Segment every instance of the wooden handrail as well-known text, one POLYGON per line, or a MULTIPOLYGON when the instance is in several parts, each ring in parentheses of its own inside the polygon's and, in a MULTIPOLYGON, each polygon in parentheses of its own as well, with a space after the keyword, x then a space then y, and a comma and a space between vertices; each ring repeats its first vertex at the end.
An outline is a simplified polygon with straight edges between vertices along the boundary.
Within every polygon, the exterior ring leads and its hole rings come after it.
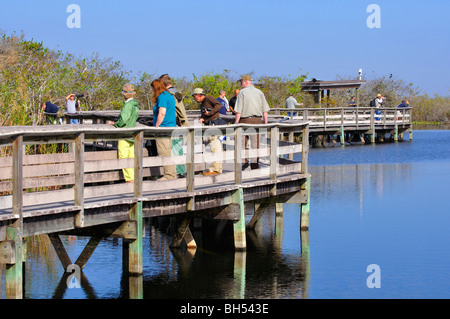
POLYGON ((298 121, 294 123, 277 123, 256 125, 246 124, 238 124, 218 126, 200 126, 169 128, 157 128, 140 125, 134 128, 117 129, 109 125, 61 125, 22 127, 0 127, 0 148, 18 143, 13 149, 13 156, 0 158, 0 213, 12 209, 13 203, 21 203, 20 207, 61 202, 71 202, 81 210, 76 219, 77 228, 83 226, 83 207, 87 200, 106 195, 131 193, 134 198, 139 198, 151 190, 162 191, 179 188, 183 189, 187 192, 193 192, 199 187, 221 183, 232 183, 239 186, 247 178, 257 178, 264 175, 274 180, 279 175, 290 173, 306 174, 308 138, 302 138, 304 144, 299 144, 279 141, 279 134, 294 133, 300 136, 308 133, 308 123, 298 121), (183 138, 187 144, 186 155, 174 156, 169 158, 144 156, 144 140, 164 138, 169 136, 183 138), (135 148, 135 159, 117 159, 116 151, 96 152, 85 151, 85 145, 91 142, 102 141, 114 141, 133 138, 136 145, 143 145, 135 148), (73 146, 68 153, 33 155, 24 156, 24 145, 47 144, 49 143, 68 143, 73 146), (185 163, 187 171, 186 179, 162 182, 145 179, 160 174, 160 166, 185 163), (220 154, 212 155, 202 150, 201 137, 212 134, 226 136, 227 149, 220 154), (206 164, 216 158, 231 165, 233 171, 214 176, 196 176, 195 172, 204 169, 206 164), (270 165, 259 170, 243 172, 241 167, 242 157, 270 157, 270 165), (244 135, 260 134, 263 142, 260 150, 241 150, 241 140, 244 135), (131 184, 121 183, 120 169, 128 167, 135 167, 135 183, 131 184), (285 154, 302 153, 302 162, 288 161, 279 162, 277 159, 285 154), (109 182, 115 183, 97 186, 96 182, 109 182), (12 171, 12 163, 22 163, 15 166, 12 171), (28 190, 22 194, 19 189, 28 190), (16 181, 13 187, 11 179, 16 181), (60 189, 46 190, 55 187, 60 189), (72 184, 73 188, 66 188, 72 184))

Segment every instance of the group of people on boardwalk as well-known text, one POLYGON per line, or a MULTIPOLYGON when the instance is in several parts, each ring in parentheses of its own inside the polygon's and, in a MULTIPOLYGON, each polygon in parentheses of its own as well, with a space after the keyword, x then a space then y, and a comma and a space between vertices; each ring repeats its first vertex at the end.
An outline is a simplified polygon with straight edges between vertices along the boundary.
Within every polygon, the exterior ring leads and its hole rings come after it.
MULTIPOLYGON (((252 78, 248 75, 244 75, 239 81, 242 89, 234 91, 237 95, 228 101, 225 96, 225 91, 221 90, 218 98, 207 95, 202 88, 195 88, 191 95, 200 106, 201 113, 199 121, 202 125, 219 125, 228 124, 219 116, 228 112, 235 114, 234 123, 242 123, 255 124, 268 123, 268 113, 270 108, 262 91, 254 87, 252 78)), ((182 94, 174 87, 168 74, 164 74, 157 79, 153 80, 151 84, 154 105, 153 112, 153 127, 161 127, 189 126, 189 121, 186 115, 182 94)), ((129 127, 135 127, 139 114, 139 109, 134 86, 130 84, 126 84, 121 91, 125 101, 117 121, 109 123, 118 128, 129 127)), ((182 140, 168 137, 156 139, 156 147, 158 156, 169 157, 175 155, 183 155, 182 140)), ((163 177, 157 179, 160 181, 176 179, 177 177, 186 173, 184 165, 163 165, 163 177)), ((118 158, 134 158, 134 141, 123 140, 118 143, 118 158)), ((210 136, 207 141, 210 145, 211 153, 217 153, 223 151, 222 143, 219 136, 210 136)), ((203 175, 216 175, 222 173, 222 163, 214 160, 203 175)), ((247 145, 254 149, 259 148, 259 136, 252 135, 250 139, 247 135, 242 142, 243 150, 247 145)), ((134 181, 134 168, 123 169, 124 178, 128 184, 134 181)), ((259 168, 258 157, 252 163, 250 159, 244 159, 243 170, 249 166, 253 169, 259 168)))

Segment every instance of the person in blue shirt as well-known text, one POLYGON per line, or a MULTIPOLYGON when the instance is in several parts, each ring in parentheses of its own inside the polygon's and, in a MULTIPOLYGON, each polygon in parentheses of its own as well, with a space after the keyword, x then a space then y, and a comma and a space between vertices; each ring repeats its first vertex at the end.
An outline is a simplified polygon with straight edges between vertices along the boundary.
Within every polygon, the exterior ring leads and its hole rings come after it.
POLYGON ((397 106, 397 108, 409 107, 409 101, 407 100, 403 100, 402 103, 397 106))
MULTIPOLYGON (((153 92, 153 101, 155 104, 153 111, 153 127, 176 127, 176 109, 174 96, 167 91, 165 85, 161 80, 157 79, 152 82, 151 85, 153 92)), ((157 151, 159 156, 170 157, 172 156, 172 141, 170 137, 168 138, 162 138, 156 140, 157 151)), ((164 176, 159 179, 159 181, 168 180, 177 178, 176 165, 163 165, 164 176)))
POLYGON ((222 107, 219 111, 220 114, 226 115, 229 110, 229 103, 226 97, 226 93, 225 90, 220 90, 219 93, 219 97, 217 98, 217 102, 218 101, 221 103, 222 107))
POLYGON ((43 102, 41 107, 41 111, 45 114, 46 118, 46 122, 49 124, 55 124, 57 121, 58 116, 59 108, 58 106, 50 102, 43 102))

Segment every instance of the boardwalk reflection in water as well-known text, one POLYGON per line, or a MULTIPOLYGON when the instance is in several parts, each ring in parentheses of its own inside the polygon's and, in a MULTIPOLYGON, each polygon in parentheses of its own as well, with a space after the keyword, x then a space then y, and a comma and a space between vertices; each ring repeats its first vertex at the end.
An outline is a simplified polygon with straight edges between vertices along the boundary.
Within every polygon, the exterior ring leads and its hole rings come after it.
MULTIPOLYGON (((307 232, 302 232, 302 244, 300 244, 300 232, 299 205, 285 205, 285 214, 298 215, 295 229, 284 230, 283 212, 276 213, 275 206, 270 206, 255 230, 247 230, 248 247, 246 252, 235 251, 233 245, 233 234, 231 224, 212 223, 203 221, 202 232, 194 230, 194 235, 199 246, 196 250, 180 249, 169 249, 171 237, 167 234, 170 227, 167 220, 163 220, 150 226, 150 249, 149 268, 145 267, 144 284, 144 298, 228 298, 232 299, 253 298, 307 298, 307 289, 309 277, 309 245, 307 232), (287 245, 283 245, 283 241, 287 232, 296 232, 295 238, 288 240, 287 245)), ((247 205, 251 212, 253 205, 247 205)), ((295 224, 292 219, 290 223, 295 224)))
MULTIPOLYGON (((36 245, 37 249, 28 250, 25 278, 25 297, 29 299, 88 299, 133 298, 156 299, 188 298, 222 298, 231 299, 254 298, 307 298, 310 275, 309 237, 308 231, 300 231, 300 206, 296 204, 281 204, 277 210, 275 205, 269 206, 254 230, 247 230, 248 249, 243 252, 235 251, 232 224, 208 221, 204 220, 202 225, 194 220, 193 234, 198 245, 197 249, 188 249, 184 246, 179 249, 169 249, 174 229, 169 218, 154 218, 146 222, 144 244, 144 273, 142 277, 128 277, 123 270, 122 259, 122 244, 120 239, 103 239, 84 269, 79 289, 67 287, 67 279, 70 274, 65 272, 50 244, 44 241, 36 245)), ((61 236, 69 256, 77 256, 90 239, 85 237, 61 236)), ((253 204, 246 204, 247 223, 253 214, 253 204)))

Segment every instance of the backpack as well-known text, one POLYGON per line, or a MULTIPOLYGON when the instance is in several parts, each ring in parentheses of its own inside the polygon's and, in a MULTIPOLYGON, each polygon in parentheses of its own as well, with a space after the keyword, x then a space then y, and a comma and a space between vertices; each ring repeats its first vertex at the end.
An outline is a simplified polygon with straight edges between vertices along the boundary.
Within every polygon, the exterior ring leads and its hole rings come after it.
POLYGON ((374 99, 370 101, 370 107, 375 107, 376 106, 375 101, 375 99, 374 99))
POLYGON ((185 107, 183 101, 183 95, 176 89, 172 87, 168 91, 173 95, 175 99, 176 109, 176 115, 177 125, 180 126, 189 126, 189 122, 187 117, 186 114, 185 107))

